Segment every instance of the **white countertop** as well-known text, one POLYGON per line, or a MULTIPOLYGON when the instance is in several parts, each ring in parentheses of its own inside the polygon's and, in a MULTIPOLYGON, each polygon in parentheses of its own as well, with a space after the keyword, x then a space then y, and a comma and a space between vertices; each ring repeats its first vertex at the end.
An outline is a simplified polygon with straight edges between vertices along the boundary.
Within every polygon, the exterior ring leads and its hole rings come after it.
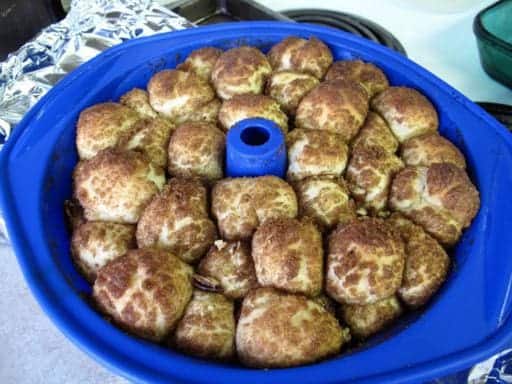
MULTIPOLYGON (((405 9, 400 7, 399 0, 378 1, 366 0, 323 1, 301 0, 286 1, 260 0, 263 4, 277 11, 296 8, 322 8, 358 14, 379 23, 393 33, 403 44, 410 58, 431 71, 473 100, 498 102, 512 104, 512 91, 489 78, 482 69, 479 63, 475 39, 472 30, 472 21, 476 12, 494 1, 481 2, 467 11, 451 14, 439 14, 420 11, 409 5, 405 9)), ((108 384, 127 382, 109 372, 86 355, 63 336, 42 312, 28 290, 15 259, 9 248, 0 246, 0 273, 2 280, 0 299, 0 383, 30 384, 35 383, 55 384, 66 383, 101 383, 108 384)))

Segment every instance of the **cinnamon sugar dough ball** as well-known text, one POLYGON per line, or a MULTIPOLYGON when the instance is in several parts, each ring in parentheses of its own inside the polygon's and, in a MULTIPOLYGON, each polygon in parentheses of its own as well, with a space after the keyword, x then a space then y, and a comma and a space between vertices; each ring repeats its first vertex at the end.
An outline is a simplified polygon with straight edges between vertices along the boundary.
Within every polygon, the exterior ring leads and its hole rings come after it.
POLYGON ((405 261, 404 244, 399 235, 390 224, 381 219, 364 217, 346 224, 342 224, 330 235, 327 262, 326 291, 333 299, 343 304, 370 304, 392 295, 400 288, 405 261))
POLYGON ((329 69, 325 77, 327 81, 335 79, 341 79, 353 81, 360 83, 365 90, 370 98, 389 87, 389 83, 387 78, 380 68, 371 63, 365 62, 361 60, 345 60, 334 62, 329 69))
POLYGON ((135 123, 130 130, 123 135, 119 141, 118 148, 125 150, 133 150, 143 153, 156 166, 163 168, 167 167, 167 149, 170 137, 172 132, 175 128, 173 124, 168 120, 158 117, 154 118, 144 118, 135 123))
POLYGON ((368 100, 366 92, 358 83, 338 79, 321 83, 304 97, 297 108, 295 123, 296 127, 306 129, 327 131, 338 134, 346 141, 351 140, 358 132, 365 119, 368 112, 368 100))
POLYGON ((451 163, 463 169, 466 168, 465 158, 455 145, 454 145, 448 140, 436 133, 432 133, 414 137, 404 142, 401 148, 401 157, 407 165, 429 166, 435 163, 451 163))
POLYGON ((187 262, 195 262, 204 255, 215 240, 217 235, 215 225, 208 216, 207 197, 207 190, 198 180, 173 178, 168 183, 163 189, 161 193, 157 195, 145 209, 138 223, 136 234, 138 247, 154 247, 168 250, 187 262))
POLYGON ((222 289, 222 293, 227 297, 234 300, 241 299, 252 289, 258 286, 253 260, 251 256, 251 249, 249 243, 238 241, 230 241, 216 240, 205 257, 201 259, 197 271, 200 275, 208 278, 212 278, 219 282, 222 289))
POLYGON ((92 283, 96 278, 96 274, 98 270, 110 261, 126 253, 128 249, 135 248, 135 226, 133 225, 108 222, 94 221, 80 223, 73 231, 71 242, 71 252, 73 260, 87 280, 92 283))
POLYGON ((329 48, 321 41, 313 37, 308 40, 292 36, 283 40, 272 47, 267 56, 274 71, 290 70, 309 74, 319 79, 323 78, 327 70, 333 61, 333 57, 329 48))
POLYGON ((176 330, 172 338, 172 344, 178 349, 186 353, 191 355, 219 360, 227 360, 234 356, 235 321, 234 314, 234 304, 221 294, 206 292, 198 290, 194 290, 193 296, 176 328, 176 330))
POLYGON ((282 110, 288 114, 294 116, 297 108, 300 102, 305 95, 319 84, 319 80, 313 76, 306 73, 295 72, 291 71, 282 71, 278 72, 274 72, 267 82, 266 89, 267 94, 278 102, 282 110))
POLYGON ((341 328, 336 318, 317 302, 304 296, 281 292, 267 287, 251 291, 244 299, 236 332, 236 345, 239 357, 243 364, 254 367, 266 368, 295 366, 314 362, 335 354, 339 352, 341 347, 349 338, 349 330, 341 328))
POLYGON ((272 70, 267 58, 257 49, 253 47, 243 46, 241 47, 233 48, 221 54, 216 62, 212 72, 211 79, 217 94, 221 99, 226 100, 231 98, 236 95, 247 94, 262 94, 265 83, 272 70))
POLYGON ((277 177, 268 175, 253 178, 254 182, 252 192, 254 208, 260 224, 268 219, 275 218, 282 218, 286 217, 291 218, 296 217, 298 213, 298 206, 296 196, 292 187, 283 180, 277 177))
POLYGON ((394 134, 401 143, 410 138, 426 133, 435 133, 438 129, 438 118, 436 110, 430 101, 417 90, 405 87, 389 87, 371 100, 371 107, 383 117, 394 134))
POLYGON ((387 204, 389 189, 393 176, 404 166, 402 160, 392 153, 388 152, 379 146, 360 146, 353 150, 349 163, 347 167, 346 178, 349 188, 358 206, 368 210, 372 213, 376 213, 385 209, 387 204))
POLYGON ((223 168, 225 141, 225 134, 212 124, 196 122, 190 122, 179 125, 171 137, 168 148, 168 170, 171 175, 185 177, 196 177, 208 181, 212 181, 222 178, 223 174, 223 168))
POLYGON ((192 268, 171 253, 162 250, 150 249, 138 249, 129 251, 124 255, 110 262, 98 271, 98 276, 93 287, 93 297, 100 310, 112 318, 115 323, 124 329, 138 336, 154 341, 160 341, 172 331, 181 317, 192 295, 192 287, 191 282, 192 268))
POLYGON ((266 220, 271 218, 286 217, 295 218, 298 210, 296 196, 291 186, 284 181, 274 176, 262 176, 254 178, 236 178, 224 179, 216 183, 212 191, 212 212, 217 221, 218 227, 221 237, 227 240, 240 240, 249 239, 257 227, 266 220))
POLYGON ((341 317, 345 323, 349 326, 352 335, 358 339, 364 339, 381 330, 389 325, 401 315, 403 311, 402 306, 396 296, 394 295, 387 298, 383 299, 371 304, 345 304, 341 306, 340 311, 341 317))
POLYGON ((295 183, 295 189, 298 201, 300 215, 312 218, 317 226, 322 230, 329 230, 339 223, 350 221, 355 217, 355 206, 353 201, 350 197, 349 193, 344 181, 340 178, 335 178, 323 176, 317 176, 304 179, 295 183))
POLYGON ((253 197, 254 183, 254 179, 250 178, 228 178, 220 181, 215 184, 212 190, 212 213, 217 221, 217 226, 221 237, 228 240, 249 239, 254 231, 258 226, 259 222, 254 205, 253 197))
POLYGON ((348 153, 348 148, 342 137, 333 133, 315 130, 295 129, 287 135, 286 139, 288 151, 288 162, 287 179, 293 181, 300 180, 312 176, 330 176, 339 177, 345 169, 347 163, 348 153))
MULTIPOLYGON (((338 304, 332 299, 324 293, 320 294, 312 299, 323 307, 330 313, 334 315, 336 315, 336 310, 338 306, 338 304)), ((350 335, 346 335, 349 337, 350 339, 350 335)))
POLYGON ((212 72, 216 62, 221 55, 222 54, 222 50, 212 47, 205 47, 193 51, 189 55, 184 62, 177 66, 178 70, 194 72, 198 76, 207 81, 210 81, 212 72))
POLYGON ((424 231, 421 227, 415 224, 401 215, 395 213, 389 219, 391 223, 400 233, 405 243, 406 261, 403 279, 398 294, 404 303, 413 307, 417 307, 425 304, 440 287, 446 278, 450 264, 450 260, 446 252, 438 242, 424 231))
POLYGON ((351 143, 351 147, 353 151, 356 151, 359 146, 379 146, 390 153, 396 153, 399 145, 398 141, 387 125, 387 123, 376 113, 370 111, 368 114, 366 119, 358 134, 351 143))
POLYGON ((120 103, 132 109, 138 113, 143 117, 150 118, 154 118, 158 116, 158 114, 151 106, 149 99, 149 95, 147 91, 138 88, 134 88, 120 97, 120 103))
POLYGON ((139 114, 127 107, 117 103, 108 102, 94 105, 86 109, 81 112, 77 123, 76 134, 76 143, 78 154, 80 159, 89 159, 93 157, 102 150, 114 147, 118 144, 119 140, 124 133, 130 130, 134 123, 140 119, 139 114))
POLYGON ((217 124, 218 116, 221 106, 221 102, 218 98, 214 98, 209 102, 186 115, 179 123, 186 122, 205 122, 215 124, 217 124))
POLYGON ((227 131, 238 122, 244 119, 257 117, 267 119, 276 123, 286 135, 288 128, 288 118, 285 113, 281 110, 277 101, 268 96, 260 95, 245 94, 243 95, 237 95, 223 102, 219 112, 219 121, 222 127, 227 131))
POLYGON ((110 221, 122 223, 136 223, 145 207, 165 183, 165 175, 162 169, 153 165, 143 154, 132 151, 122 151, 110 149, 101 152, 89 160, 83 160, 79 162, 74 171, 73 176, 75 192, 76 197, 84 209, 84 215, 87 220, 110 221))
POLYGON ((203 79, 194 73, 177 70, 164 70, 153 75, 148 84, 149 101, 153 109, 160 113, 171 120, 176 124, 180 124, 187 121, 206 121, 215 123, 220 105, 219 101, 215 99, 215 94, 211 86, 203 79))
POLYGON ((252 256, 254 260, 256 275, 261 286, 269 286, 293 293, 300 293, 313 297, 319 295, 322 289, 323 281, 323 259, 322 236, 313 223, 307 220, 300 220, 289 218, 268 219, 259 226, 252 239, 252 256))
POLYGON ((425 230, 442 244, 448 246, 454 245, 458 240, 463 229, 468 227, 478 211, 480 203, 478 192, 464 171, 455 165, 448 163, 437 163, 427 167, 407 166, 396 175, 392 183, 389 202, 390 208, 400 212, 417 224, 421 225, 425 230))

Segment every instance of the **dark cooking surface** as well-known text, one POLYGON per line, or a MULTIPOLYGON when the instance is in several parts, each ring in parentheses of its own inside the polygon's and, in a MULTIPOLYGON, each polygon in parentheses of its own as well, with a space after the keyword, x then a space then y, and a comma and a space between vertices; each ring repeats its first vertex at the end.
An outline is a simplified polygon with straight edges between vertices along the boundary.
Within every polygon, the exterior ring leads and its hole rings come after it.
POLYGON ((180 0, 170 5, 171 10, 198 25, 211 24, 234 21, 259 20, 277 20, 290 21, 287 17, 281 14, 261 5, 254 1, 250 0, 180 0))
POLYGON ((343 30, 371 40, 386 46, 407 56, 405 50, 401 43, 388 31, 379 25, 369 20, 359 16, 347 13, 333 11, 329 10, 313 9, 293 9, 295 10, 284 11, 281 13, 296 21, 311 23, 324 25, 343 30))
POLYGON ((508 105, 488 102, 477 102, 478 105, 484 109, 490 114, 494 116, 498 121, 504 125, 512 132, 512 105, 508 105))
POLYGON ((43 28, 63 18, 65 14, 60 4, 60 0, 0 0, 0 61, 6 60, 7 54, 16 50, 23 44, 35 36, 43 28))

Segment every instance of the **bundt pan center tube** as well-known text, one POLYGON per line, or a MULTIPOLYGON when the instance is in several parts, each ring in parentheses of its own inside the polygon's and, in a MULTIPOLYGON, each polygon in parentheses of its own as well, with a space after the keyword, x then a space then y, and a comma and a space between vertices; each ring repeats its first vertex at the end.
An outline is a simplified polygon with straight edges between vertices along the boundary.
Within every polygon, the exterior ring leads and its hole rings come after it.
POLYGON ((273 175, 284 178, 286 171, 286 154, 285 139, 280 127, 271 120, 260 118, 248 118, 237 123, 228 131, 226 143, 226 173, 228 177, 258 176, 269 175, 273 175))
MULTIPOLYGON (((244 22, 199 28, 130 41, 106 51, 61 80, 24 118, 0 154, 1 189, 0 204, 15 252, 28 284, 41 306, 62 332, 88 353, 113 370, 135 382, 310 383, 401 383, 422 382, 463 369, 503 349, 512 335, 511 306, 512 249, 505 243, 512 220, 512 202, 509 198, 509 186, 512 182, 512 141, 506 129, 465 97, 425 70, 397 53, 360 38, 324 27, 282 22, 244 22), (420 316, 413 313, 387 332, 374 337, 363 347, 321 362, 294 368, 260 370, 194 358, 132 336, 117 328, 96 312, 84 298, 90 296, 91 286, 76 270, 70 255, 70 241, 62 208, 72 191, 72 172, 77 163, 75 127, 80 112, 95 104, 116 100, 133 88, 145 88, 155 73, 176 68, 193 50, 209 46, 224 50, 247 45, 259 48, 265 53, 274 45, 288 36, 315 37, 326 43, 336 60, 361 60, 372 63, 384 71, 391 85, 414 88, 427 97, 438 111, 440 133, 458 147, 465 157, 469 174, 480 193, 481 207, 478 214, 450 254, 454 266, 446 283, 420 316)), ((254 150, 272 144, 272 127, 251 124, 236 137, 254 150)), ((128 160, 141 175, 147 172, 136 156, 128 160)), ((203 196, 203 188, 185 183, 182 188, 203 196)), ((202 296, 196 295, 193 300, 200 311, 202 296)), ((210 127, 211 140, 217 140, 220 134, 210 127)), ((218 100, 204 104, 213 110, 218 107, 218 100)), ((269 300, 281 300, 271 293, 264 291, 269 300)), ((108 155, 123 163, 123 155, 115 154, 108 155)), ((232 88, 225 88, 224 97, 231 97, 232 88)), ((155 263, 152 255, 146 255, 148 265, 155 263)), ((226 113, 224 123, 231 123, 233 117, 226 113)), ((417 149, 411 145, 405 148, 409 154, 417 149)), ((120 235, 131 229, 119 227, 120 235)), ((186 126, 185 133, 199 128, 186 126)), ((187 274, 188 267, 176 261, 187 274)), ((315 80, 307 77, 307 81, 314 86, 315 80)), ((242 105, 240 99, 230 104, 242 105)), ((158 126, 164 133, 168 127, 158 126)), ((132 217, 122 217, 129 223, 132 217)))

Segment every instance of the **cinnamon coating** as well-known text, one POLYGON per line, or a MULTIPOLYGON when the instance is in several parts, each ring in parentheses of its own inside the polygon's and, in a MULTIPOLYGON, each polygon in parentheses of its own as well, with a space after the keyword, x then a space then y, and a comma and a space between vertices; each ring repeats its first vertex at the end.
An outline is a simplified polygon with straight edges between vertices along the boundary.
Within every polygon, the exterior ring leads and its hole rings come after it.
POLYGON ((358 132, 364 121, 368 112, 368 100, 366 92, 359 83, 337 79, 323 82, 307 94, 298 105, 295 122, 297 128, 327 131, 340 135, 347 142, 353 138, 358 132))
POLYGON ((280 292, 272 288, 259 288, 252 291, 244 299, 236 332, 236 346, 240 360, 245 364, 253 367, 266 368, 295 366, 314 362, 339 352, 340 348, 350 337, 347 329, 342 329, 335 317, 320 304, 315 301, 304 296, 280 292))
POLYGON ((179 125, 170 138, 168 149, 168 170, 171 175, 181 177, 198 178, 210 182, 222 178, 223 174, 224 151, 225 147, 225 134, 214 125, 209 123, 195 122, 190 122, 179 125))
POLYGON ((353 81, 360 83, 367 93, 369 98, 371 98, 389 87, 389 83, 387 78, 381 69, 371 63, 365 62, 361 60, 344 60, 340 61, 334 62, 329 69, 325 77, 327 81, 335 79, 341 79, 353 81))
POLYGON ((263 93, 265 83, 272 70, 267 58, 257 49, 253 47, 244 46, 230 49, 222 53, 216 62, 212 72, 211 79, 217 94, 223 101, 231 98, 236 95, 249 94, 259 94, 263 93))
POLYGON ((130 130, 135 123, 140 119, 140 115, 133 110, 123 105, 116 103, 109 102, 94 105, 86 109, 81 112, 77 123, 76 134, 76 143, 78 154, 81 159, 90 159, 104 149, 112 148, 116 146, 123 135, 130 130))
POLYGON ((300 293, 313 297, 320 294, 323 283, 323 259, 322 236, 313 223, 307 220, 300 220, 289 218, 268 219, 257 228, 252 240, 252 255, 259 284, 263 286, 269 286, 293 293, 300 293))
POLYGON ((373 218, 360 218, 339 226, 329 237, 329 251, 327 259, 326 291, 333 299, 343 304, 371 304, 392 295, 400 288, 405 262, 404 244, 400 236, 390 224, 381 219, 373 218))
POLYGON ((329 48, 321 41, 313 37, 308 40, 291 36, 283 40, 272 47, 268 54, 269 61, 274 71, 290 70, 309 74, 319 79, 323 78, 327 70, 333 61, 333 57, 329 48))
POLYGON ((109 221, 132 224, 137 222, 143 210, 153 197, 163 186, 165 182, 165 176, 162 169, 153 165, 143 154, 132 151, 123 151, 108 149, 99 153, 89 160, 83 160, 78 163, 73 173, 74 187, 74 193, 84 210, 84 215, 87 220, 109 221))
POLYGON ((396 174, 391 186, 389 204, 392 209, 400 212, 417 224, 421 225, 425 230, 442 244, 448 246, 454 245, 458 240, 463 229, 468 227, 478 211, 480 203, 479 194, 467 175, 462 169, 450 163, 434 163, 430 167, 414 166, 407 166, 396 174))
POLYGON ((195 262, 205 254, 217 237, 215 224, 209 219, 207 204, 207 190, 199 181, 190 179, 172 178, 163 189, 161 193, 157 195, 145 209, 138 223, 136 234, 138 247, 154 247, 168 250, 187 262, 195 262))
POLYGON ((410 138, 427 133, 435 133, 438 129, 438 118, 436 110, 430 101, 418 91, 414 89, 405 87, 389 87, 371 100, 371 105, 372 109, 380 114, 386 121, 390 128, 401 143, 410 138))
POLYGON ((112 318, 115 323, 124 329, 141 337, 154 341, 161 341, 174 329, 182 315, 192 295, 192 287, 191 282, 192 268, 171 253, 162 250, 150 249, 138 249, 129 251, 124 255, 108 263, 98 271, 98 276, 93 287, 93 298, 101 311, 112 318))
POLYGON ((218 228, 222 238, 228 240, 240 240, 249 239, 258 226, 266 220, 271 218, 288 217, 293 218, 297 216, 298 209, 296 196, 291 186, 282 180, 274 176, 262 176, 254 178, 238 178, 224 179, 216 183, 212 191, 212 212, 217 221, 218 228))

